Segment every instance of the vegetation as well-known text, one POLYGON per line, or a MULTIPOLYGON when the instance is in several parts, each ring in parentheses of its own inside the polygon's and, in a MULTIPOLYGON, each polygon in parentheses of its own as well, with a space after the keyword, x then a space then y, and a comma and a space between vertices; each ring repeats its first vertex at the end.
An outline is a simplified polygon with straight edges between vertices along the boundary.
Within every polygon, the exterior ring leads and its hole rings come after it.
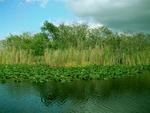
POLYGON ((61 24, 57 26, 47 21, 46 20, 41 28, 41 32, 34 34, 29 33, 25 33, 18 35, 14 35, 10 34, 6 39, 0 42, 0 64, 42 64, 46 64, 52 66, 77 66, 95 64, 105 65, 122 64, 132 65, 141 64, 150 64, 150 34, 138 33, 133 34, 123 33, 115 33, 105 27, 101 27, 91 28, 89 26, 82 24, 75 24, 69 25, 61 24))
POLYGON ((45 21, 42 27, 40 32, 35 34, 29 33, 23 33, 19 35, 15 35, 11 34, 5 39, 0 41, 0 78, 14 78, 20 79, 24 78, 24 77, 34 81, 38 81, 42 82, 50 79, 58 81, 70 80, 77 79, 96 79, 113 77, 125 75, 130 75, 135 74, 146 68, 149 69, 150 59, 150 34, 138 33, 131 34, 125 33, 115 33, 106 27, 101 27, 91 28, 87 25, 83 24, 75 24, 69 25, 61 24, 57 26, 52 23, 45 21))
POLYGON ((2 65, 1 63, 0 68, 0 79, 2 80, 9 79, 13 79, 16 81, 20 81, 26 79, 30 80, 33 82, 45 82, 49 80, 59 81, 63 81, 82 80, 92 80, 103 79, 112 78, 116 78, 124 76, 132 75, 136 75, 145 71, 150 71, 150 65, 137 65, 135 66, 119 65, 106 66, 100 65, 93 65, 82 67, 51 67, 47 65, 6 65, 2 65))

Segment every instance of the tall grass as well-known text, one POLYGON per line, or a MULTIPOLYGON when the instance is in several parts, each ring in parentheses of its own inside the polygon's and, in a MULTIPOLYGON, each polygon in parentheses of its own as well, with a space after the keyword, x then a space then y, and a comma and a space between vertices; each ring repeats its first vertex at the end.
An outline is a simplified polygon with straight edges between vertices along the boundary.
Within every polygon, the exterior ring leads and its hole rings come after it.
POLYGON ((110 49, 106 47, 104 48, 96 47, 94 48, 89 48, 84 50, 80 50, 72 48, 63 50, 57 49, 59 50, 52 50, 48 49, 45 51, 44 58, 43 58, 45 63, 49 65, 56 66, 76 66, 83 65, 81 66, 92 64, 108 65, 119 64, 135 65, 138 64, 150 64, 150 52, 148 51, 143 51, 135 53, 130 53, 130 54, 125 52, 119 53, 112 53, 110 49), (120 61, 121 59, 121 63, 120 61))
POLYGON ((34 58, 31 54, 31 53, 24 50, 20 50, 13 48, 11 49, 1 49, 0 52, 0 64, 30 64, 35 63, 34 58))
POLYGON ((141 64, 150 64, 150 52, 147 50, 140 51, 132 53, 124 52, 118 52, 120 53, 112 52, 112 50, 110 48, 106 47, 103 48, 97 47, 94 48, 82 49, 71 48, 67 49, 55 49, 57 50, 51 49, 46 49, 43 56, 34 56, 31 51, 22 50, 14 49, 16 48, 8 49, 1 49, 0 52, 0 64, 43 64, 47 64, 51 66, 83 66, 91 64, 111 65, 116 64, 126 64, 130 65, 141 64))

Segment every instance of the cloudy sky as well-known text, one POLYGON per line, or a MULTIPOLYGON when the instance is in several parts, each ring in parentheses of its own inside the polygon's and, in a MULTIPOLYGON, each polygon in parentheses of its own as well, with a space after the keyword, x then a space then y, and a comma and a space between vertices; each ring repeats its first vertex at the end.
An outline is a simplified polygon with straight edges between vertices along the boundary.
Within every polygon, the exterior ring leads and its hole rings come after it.
POLYGON ((114 30, 118 31, 139 32, 137 31, 146 32, 150 33, 150 0, 0 0, 0 37, 6 36, 9 33, 14 33, 27 32, 27 31, 31 32, 35 32, 39 31, 41 25, 44 20, 48 20, 54 22, 63 22, 82 21, 91 22, 104 25, 109 27, 113 29, 114 30))

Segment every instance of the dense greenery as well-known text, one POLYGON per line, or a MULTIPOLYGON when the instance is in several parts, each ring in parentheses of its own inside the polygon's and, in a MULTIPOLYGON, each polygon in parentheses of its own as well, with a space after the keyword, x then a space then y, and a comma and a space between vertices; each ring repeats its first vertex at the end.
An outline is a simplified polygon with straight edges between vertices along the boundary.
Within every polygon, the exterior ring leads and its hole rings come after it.
POLYGON ((39 33, 31 34, 33 33, 23 33, 19 35, 15 35, 11 34, 3 40, 0 41, 0 78, 3 79, 11 78, 18 81, 22 79, 29 79, 36 82, 43 82, 48 80, 63 81, 68 81, 80 79, 90 80, 91 79, 98 79, 111 78, 119 77, 125 75, 134 75, 145 70, 150 70, 150 34, 138 33, 128 34, 130 33, 116 33, 112 31, 106 27, 100 27, 90 28, 90 26, 83 24, 73 24, 67 25, 63 23, 57 26, 52 23, 45 21, 39 33))
POLYGON ((150 64, 150 34, 138 33, 131 34, 125 33, 114 33, 109 29, 105 27, 99 27, 91 28, 87 25, 83 24, 73 24, 67 25, 63 23, 57 26, 47 21, 46 20, 41 28, 41 32, 35 34, 29 33, 23 33, 19 35, 14 35, 10 34, 5 40, 0 41, 0 64, 35 64, 40 63, 47 64, 53 66, 76 66, 94 64, 106 65, 121 64, 128 64, 132 65, 141 64, 150 64))
POLYGON ((82 80, 91 80, 112 78, 116 78, 124 76, 133 75, 146 71, 150 72, 150 65, 137 65, 133 66, 121 65, 103 66, 101 65, 93 65, 82 67, 51 67, 47 65, 6 65, 2 65, 1 63, 0 68, 0 79, 2 80, 9 79, 13 79, 16 81, 20 81, 26 79, 28 79, 32 81, 33 82, 45 82, 49 80, 62 81, 82 80))

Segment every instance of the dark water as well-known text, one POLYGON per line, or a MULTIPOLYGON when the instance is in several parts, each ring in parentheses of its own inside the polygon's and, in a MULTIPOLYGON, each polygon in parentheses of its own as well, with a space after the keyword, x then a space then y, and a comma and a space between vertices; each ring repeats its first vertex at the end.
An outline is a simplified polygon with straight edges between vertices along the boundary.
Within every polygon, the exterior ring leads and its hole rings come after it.
POLYGON ((150 113, 150 75, 142 75, 140 76, 132 77, 128 77, 112 80, 90 81, 77 81, 69 83, 62 83, 50 82, 46 84, 41 85, 33 84, 25 82, 20 83, 8 82, 4 84, 0 83, 0 113, 150 113))

